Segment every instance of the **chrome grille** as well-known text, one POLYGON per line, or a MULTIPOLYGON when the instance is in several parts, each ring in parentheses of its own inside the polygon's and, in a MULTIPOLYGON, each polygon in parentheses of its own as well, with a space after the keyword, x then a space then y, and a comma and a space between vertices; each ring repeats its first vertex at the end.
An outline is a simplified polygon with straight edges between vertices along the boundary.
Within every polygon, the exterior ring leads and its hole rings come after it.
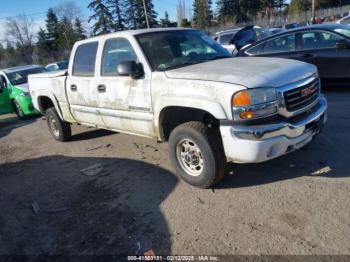
POLYGON ((319 79, 316 78, 315 80, 307 84, 297 88, 286 91, 283 94, 287 111, 292 112, 303 108, 306 107, 314 102, 318 98, 320 91, 320 86, 319 79))

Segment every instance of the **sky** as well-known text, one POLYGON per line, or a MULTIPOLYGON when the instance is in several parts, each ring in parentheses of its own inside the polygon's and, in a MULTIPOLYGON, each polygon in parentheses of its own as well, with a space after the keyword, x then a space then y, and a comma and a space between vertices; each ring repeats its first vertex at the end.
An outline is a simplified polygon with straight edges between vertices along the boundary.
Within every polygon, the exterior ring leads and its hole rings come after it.
MULTIPOLYGON (((0 42, 2 43, 6 42, 6 18, 9 17, 21 15, 27 15, 33 18, 34 22, 33 29, 36 33, 40 27, 44 27, 45 23, 46 15, 48 8, 53 7, 65 2, 65 0, 7 0, 9 1, 1 0, 6 3, 1 6, 0 13, 0 42)), ((176 8, 178 0, 153 0, 153 3, 158 14, 159 18, 164 17, 165 10, 167 11, 171 20, 176 21, 176 8)), ((88 20, 89 15, 91 14, 89 9, 87 7, 91 0, 70 0, 75 2, 77 6, 81 7, 82 13, 82 20, 88 20)), ((192 7, 193 0, 184 0, 187 7, 192 7)))

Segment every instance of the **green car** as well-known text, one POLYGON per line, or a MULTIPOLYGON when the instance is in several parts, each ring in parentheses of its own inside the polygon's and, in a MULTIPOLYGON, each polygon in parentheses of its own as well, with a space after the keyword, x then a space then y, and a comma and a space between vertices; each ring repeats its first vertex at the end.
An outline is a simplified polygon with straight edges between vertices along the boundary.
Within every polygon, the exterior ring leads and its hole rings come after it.
POLYGON ((36 65, 31 65, 27 66, 24 66, 0 70, 0 114, 12 113, 15 112, 18 118, 22 119, 29 115, 37 114, 38 112, 34 109, 29 91, 28 84, 28 75, 40 73, 48 71, 44 67, 36 65))

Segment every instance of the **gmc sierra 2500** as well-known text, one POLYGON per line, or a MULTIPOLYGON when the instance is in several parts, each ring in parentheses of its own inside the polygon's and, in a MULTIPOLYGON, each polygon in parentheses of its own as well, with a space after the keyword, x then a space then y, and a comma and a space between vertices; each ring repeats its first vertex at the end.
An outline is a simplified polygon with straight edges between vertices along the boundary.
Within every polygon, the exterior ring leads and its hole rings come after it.
POLYGON ((29 76, 29 86, 34 106, 37 110, 46 115, 47 122, 52 136, 59 141, 68 141, 71 134, 71 124, 76 123, 143 136, 169 142, 169 157, 177 173, 190 184, 198 187, 207 188, 216 183, 224 176, 227 161, 243 163, 254 163, 266 161, 283 155, 299 148, 311 141, 326 121, 327 101, 320 92, 320 83, 316 67, 306 63, 284 59, 266 58, 232 58, 227 51, 205 34, 197 30, 177 28, 173 29, 152 29, 120 32, 77 42, 73 48, 68 71, 62 71, 29 76))

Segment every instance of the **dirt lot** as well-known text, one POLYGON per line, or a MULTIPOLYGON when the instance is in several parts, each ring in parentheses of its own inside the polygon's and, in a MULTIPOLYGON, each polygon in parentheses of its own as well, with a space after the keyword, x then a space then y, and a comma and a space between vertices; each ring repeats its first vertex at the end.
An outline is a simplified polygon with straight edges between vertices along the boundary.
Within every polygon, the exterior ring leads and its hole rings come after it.
POLYGON ((178 180, 167 160, 167 145, 146 139, 78 126, 74 126, 73 142, 59 143, 52 139, 46 126, 46 122, 39 118, 18 122, 11 114, 0 117, 0 255, 9 254, 66 254, 100 255, 119 254, 141 254, 151 248, 158 254, 350 254, 350 92, 328 92, 329 104, 329 121, 323 133, 314 141, 299 151, 270 162, 256 165, 231 165, 231 171, 223 182, 211 190, 196 189, 178 180), (81 170, 99 163, 104 170, 94 177, 83 174, 81 170))

